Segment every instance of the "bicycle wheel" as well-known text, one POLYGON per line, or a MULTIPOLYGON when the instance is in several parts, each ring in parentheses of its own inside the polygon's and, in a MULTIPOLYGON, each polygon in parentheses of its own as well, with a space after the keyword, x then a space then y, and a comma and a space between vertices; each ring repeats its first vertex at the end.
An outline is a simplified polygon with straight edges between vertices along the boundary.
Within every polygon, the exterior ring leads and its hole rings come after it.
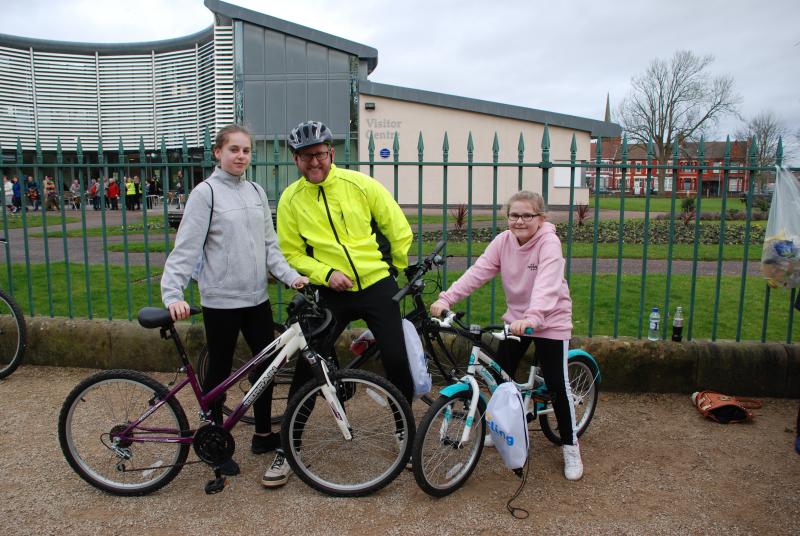
MULTIPOLYGON (((599 386, 596 380, 598 373, 594 364, 586 356, 578 355, 568 360, 567 371, 574 402, 576 436, 580 437, 588 427, 595 411, 599 392, 599 386)), ((557 445, 561 445, 561 439, 554 413, 539 415, 539 420, 543 433, 549 440, 557 445)))
POLYGON ((11 296, 4 291, 0 289, 0 379, 4 378, 14 372, 23 359, 27 338, 26 327, 24 317, 19 307, 11 296))
MULTIPOLYGON (((271 422, 277 425, 282 421, 288 399, 288 393, 294 371, 294 367, 291 361, 278 371, 273 379, 273 400, 271 422)), ((235 406, 249 390, 252 384, 248 375, 241 379, 236 386, 232 386, 226 394, 230 399, 233 408, 224 402, 222 410, 225 415, 229 415, 235 406)), ((208 373, 209 359, 208 349, 205 344, 201 349, 197 359, 197 374, 198 380, 202 386, 208 373)), ((242 367, 252 356, 243 357, 234 353, 232 370, 236 370, 242 367)), ((252 405, 243 416, 240 421, 251 425, 255 424, 252 405)), ((275 324, 275 338, 286 330, 284 325, 275 324)))
POLYGON ((345 440, 315 379, 307 382, 289 402, 281 434, 283 449, 295 473, 307 484, 317 490, 333 496, 363 496, 378 490, 390 483, 403 469, 410 455, 415 426, 410 406, 398 389, 382 377, 364 370, 340 370, 331 374, 349 422, 352 440, 345 440))
POLYGON ((112 445, 111 433, 119 431, 154 405, 157 400, 166 395, 167 389, 155 380, 139 372, 127 370, 109 370, 90 376, 75 387, 65 400, 60 413, 58 426, 59 440, 65 458, 80 477, 93 486, 116 495, 131 496, 148 494, 166 485, 180 472, 189 452, 190 445, 165 442, 191 434, 185 413, 174 397, 141 423, 134 435, 145 436, 159 440, 150 442, 121 441, 116 445, 112 445))
POLYGON ((471 398, 471 392, 460 392, 451 398, 441 397, 430 407, 420 423, 419 429, 413 445, 412 455, 414 476, 420 488, 430 495, 437 497, 443 497, 455 491, 465 483, 478 463, 483 447, 486 425, 484 417, 486 406, 483 397, 479 399, 471 433, 468 441, 459 446, 468 415, 471 398))

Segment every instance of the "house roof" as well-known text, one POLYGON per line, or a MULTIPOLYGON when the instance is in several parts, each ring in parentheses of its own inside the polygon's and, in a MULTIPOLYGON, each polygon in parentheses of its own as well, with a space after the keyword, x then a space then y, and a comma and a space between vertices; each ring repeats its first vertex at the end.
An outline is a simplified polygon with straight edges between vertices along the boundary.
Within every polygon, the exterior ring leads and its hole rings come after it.
POLYGON ((146 54, 152 51, 159 52, 165 52, 193 47, 195 43, 203 44, 213 39, 213 25, 193 34, 171 39, 146 42, 114 43, 100 43, 61 41, 24 37, 4 34, 0 34, 0 46, 8 46, 18 48, 33 48, 37 51, 61 53, 69 53, 84 54, 97 52, 101 54, 146 54))
POLYGON ((366 60, 369 74, 376 68, 378 60, 378 51, 374 48, 330 34, 264 14, 218 0, 205 0, 204 5, 224 21, 235 19, 247 22, 294 36, 357 56, 362 60, 366 60))
POLYGON ((534 122, 576 130, 590 132, 594 137, 620 136, 621 128, 618 124, 553 112, 459 96, 373 82, 365 80, 359 80, 359 90, 361 94, 377 96, 447 108, 462 110, 520 120, 534 122))
MULTIPOLYGON (((619 137, 602 139, 602 160, 621 161, 621 141, 619 137)), ((704 143, 704 161, 720 161, 724 158, 726 142, 716 141, 709 141, 704 143)), ((731 141, 731 161, 744 161, 747 156, 747 141, 731 141)), ((645 144, 628 144, 628 160, 647 160, 647 149, 645 144)), ((687 142, 679 148, 680 158, 697 159, 699 150, 699 142, 687 142)), ((596 159, 596 144, 590 150, 591 158, 596 159)))

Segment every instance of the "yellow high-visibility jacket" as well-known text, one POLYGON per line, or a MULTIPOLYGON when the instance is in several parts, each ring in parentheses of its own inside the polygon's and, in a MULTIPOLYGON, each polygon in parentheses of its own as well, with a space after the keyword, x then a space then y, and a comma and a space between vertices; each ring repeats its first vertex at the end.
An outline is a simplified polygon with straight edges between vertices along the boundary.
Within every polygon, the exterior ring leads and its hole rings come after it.
POLYGON ((310 279, 312 284, 326 285, 332 273, 337 270, 347 275, 354 282, 353 291, 361 290, 408 266, 408 252, 413 236, 410 226, 401 209, 386 189, 377 180, 359 172, 341 169, 332 164, 327 178, 317 185, 302 177, 287 188, 280 197, 277 214, 277 227, 280 247, 286 259, 293 268, 310 279))

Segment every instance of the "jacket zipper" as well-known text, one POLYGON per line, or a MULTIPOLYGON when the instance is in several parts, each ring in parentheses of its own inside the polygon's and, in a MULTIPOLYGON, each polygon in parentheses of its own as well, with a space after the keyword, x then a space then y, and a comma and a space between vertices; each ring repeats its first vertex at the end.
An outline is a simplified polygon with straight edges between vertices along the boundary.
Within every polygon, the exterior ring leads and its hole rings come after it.
POLYGON ((363 290, 360 282, 360 278, 358 273, 346 247, 340 240, 333 221, 326 195, 322 186, 319 186, 319 191, 321 192, 328 219, 335 238, 337 242, 342 248, 352 269, 355 276, 357 285, 359 290, 363 290))

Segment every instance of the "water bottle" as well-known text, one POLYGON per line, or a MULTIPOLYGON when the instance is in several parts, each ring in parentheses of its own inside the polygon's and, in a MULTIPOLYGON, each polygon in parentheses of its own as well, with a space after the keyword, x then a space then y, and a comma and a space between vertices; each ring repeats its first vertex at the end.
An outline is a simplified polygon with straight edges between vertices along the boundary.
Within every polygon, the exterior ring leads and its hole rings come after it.
POLYGON ((675 314, 673 318, 672 341, 679 342, 682 340, 683 317, 682 308, 683 307, 677 306, 675 314))
POLYGON ((652 341, 659 340, 660 336, 659 335, 660 320, 659 307, 653 307, 649 317, 649 322, 648 339, 652 341))

